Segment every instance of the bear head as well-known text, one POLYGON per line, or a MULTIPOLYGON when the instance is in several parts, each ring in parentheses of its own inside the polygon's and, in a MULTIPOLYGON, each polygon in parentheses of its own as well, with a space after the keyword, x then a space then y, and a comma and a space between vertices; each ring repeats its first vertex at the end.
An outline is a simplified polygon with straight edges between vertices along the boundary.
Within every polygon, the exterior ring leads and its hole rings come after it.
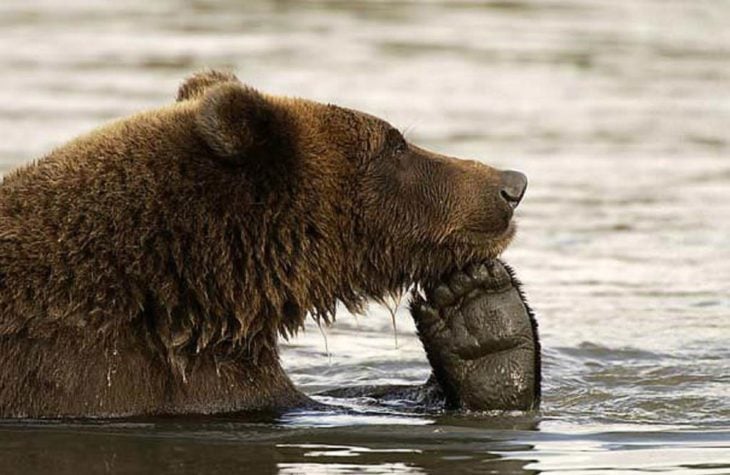
MULTIPOLYGON (((262 94, 226 73, 210 72, 193 76, 179 89, 178 101, 195 101, 195 130, 214 156, 232 173, 239 173, 251 191, 250 200, 239 211, 245 215, 257 204, 267 209, 268 222, 260 223, 262 246, 278 243, 278 255, 289 273, 303 275, 302 286, 322 286, 310 305, 296 293, 287 297, 292 315, 306 311, 325 316, 332 313, 335 299, 357 311, 365 298, 378 299, 400 292, 411 285, 432 281, 445 273, 474 261, 495 258, 510 243, 516 231, 512 213, 524 194, 527 182, 522 173, 498 170, 479 162, 454 158, 420 148, 404 138, 403 134, 387 122, 366 113, 302 99, 262 94)), ((292 277, 282 276, 277 280, 293 286, 292 277)))

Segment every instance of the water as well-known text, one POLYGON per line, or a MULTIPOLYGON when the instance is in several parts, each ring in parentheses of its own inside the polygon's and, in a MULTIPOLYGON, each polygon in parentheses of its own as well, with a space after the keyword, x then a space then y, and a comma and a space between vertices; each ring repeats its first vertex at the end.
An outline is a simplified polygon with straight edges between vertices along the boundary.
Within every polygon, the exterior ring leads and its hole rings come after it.
MULTIPOLYGON (((4 0, 0 5, 0 167, 6 171, 109 119, 171 101, 180 78, 203 66, 232 67, 243 80, 272 93, 298 95, 366 110, 394 122, 416 143, 444 152, 526 172, 532 183, 518 213, 522 232, 504 257, 516 268, 539 315, 544 349, 544 404, 540 415, 459 415, 414 413, 401 407, 373 407, 360 400, 349 401, 354 414, 296 412, 258 420, 200 418, 126 422, 66 423, 3 422, 0 426, 0 472, 49 473, 107 472, 112 473, 480 473, 730 473, 730 134, 730 3, 719 1, 639 0, 453 1, 199 1, 4 0)), ((373 305, 367 315, 356 318, 342 311, 325 339, 315 325, 285 346, 284 361, 297 385, 309 392, 352 384, 420 383, 430 372, 406 311, 399 309, 397 349, 388 311, 373 305)))

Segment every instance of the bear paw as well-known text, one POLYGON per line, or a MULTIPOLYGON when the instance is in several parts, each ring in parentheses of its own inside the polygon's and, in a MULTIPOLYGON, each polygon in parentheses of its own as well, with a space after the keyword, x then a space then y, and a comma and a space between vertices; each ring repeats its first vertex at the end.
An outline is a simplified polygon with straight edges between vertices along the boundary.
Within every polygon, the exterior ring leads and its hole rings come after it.
POLYGON ((422 342, 433 369, 433 375, 444 393, 448 407, 470 410, 530 410, 538 407, 540 395, 540 354, 535 321, 511 269, 497 259, 473 265, 447 276, 434 285, 423 288, 423 293, 415 292, 411 302, 411 311, 422 342))

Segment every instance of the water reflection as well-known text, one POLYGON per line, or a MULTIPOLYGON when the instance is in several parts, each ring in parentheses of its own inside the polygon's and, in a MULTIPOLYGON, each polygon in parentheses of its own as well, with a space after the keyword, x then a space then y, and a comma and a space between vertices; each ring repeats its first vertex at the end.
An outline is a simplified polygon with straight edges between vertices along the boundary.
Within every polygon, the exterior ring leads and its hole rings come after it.
POLYGON ((413 431, 399 424, 332 428, 290 428, 283 430, 264 424, 216 421, 177 424, 169 422, 138 424, 27 424, 0 428, 0 453, 3 469, 11 473, 77 473, 80 466, 93 473, 156 473, 160 470, 173 470, 177 473, 221 473, 225 471, 257 473, 443 473, 457 467, 464 473, 489 469, 519 473, 534 473, 530 470, 521 470, 530 460, 508 459, 501 454, 530 450, 530 444, 509 440, 516 432, 473 428, 465 431, 457 426, 417 427, 413 431), (22 451, 12 450, 13 446, 22 447, 22 451))
POLYGON ((441 420, 437 425, 408 427, 400 424, 332 427, 334 428, 290 427, 286 430, 268 424, 243 422, 239 420, 202 420, 195 423, 155 422, 144 423, 6 424, 0 429, 0 453, 4 472, 77 474, 80 466, 93 473, 156 473, 160 470, 172 470, 178 473, 222 473, 226 471, 253 473, 450 473, 458 466, 459 473, 484 473, 491 470, 501 473, 554 473, 561 472, 592 473, 610 468, 620 472, 655 471, 677 473, 688 470, 698 474, 718 474, 730 471, 730 431, 699 431, 668 426, 658 426, 650 430, 631 425, 583 428, 561 424, 543 424, 538 432, 492 427, 488 420, 462 419, 465 425, 458 425, 458 419, 441 420))
POLYGON ((403 463, 382 463, 375 465, 347 464, 337 463, 321 464, 317 463, 279 463, 277 466, 279 474, 298 474, 307 475, 334 474, 338 475, 343 474, 377 474, 388 473, 411 474, 424 474, 428 472, 414 467, 410 467, 403 463))

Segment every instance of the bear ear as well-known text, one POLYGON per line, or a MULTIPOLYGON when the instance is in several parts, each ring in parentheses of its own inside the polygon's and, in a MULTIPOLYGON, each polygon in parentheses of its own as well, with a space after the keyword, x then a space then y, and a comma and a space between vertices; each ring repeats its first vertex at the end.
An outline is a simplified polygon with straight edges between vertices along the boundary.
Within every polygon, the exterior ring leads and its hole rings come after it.
POLYGON ((209 89, 203 96, 196 117, 196 127, 199 134, 216 153, 224 157, 236 157, 244 154, 253 148, 262 145, 270 139, 274 132, 274 124, 276 115, 273 104, 257 91, 252 88, 239 83, 227 82, 209 89))
POLYGON ((215 85, 227 82, 241 83, 233 73, 215 70, 207 70, 198 72, 186 79, 179 87, 176 100, 177 102, 197 98, 203 95, 206 91, 215 85))

